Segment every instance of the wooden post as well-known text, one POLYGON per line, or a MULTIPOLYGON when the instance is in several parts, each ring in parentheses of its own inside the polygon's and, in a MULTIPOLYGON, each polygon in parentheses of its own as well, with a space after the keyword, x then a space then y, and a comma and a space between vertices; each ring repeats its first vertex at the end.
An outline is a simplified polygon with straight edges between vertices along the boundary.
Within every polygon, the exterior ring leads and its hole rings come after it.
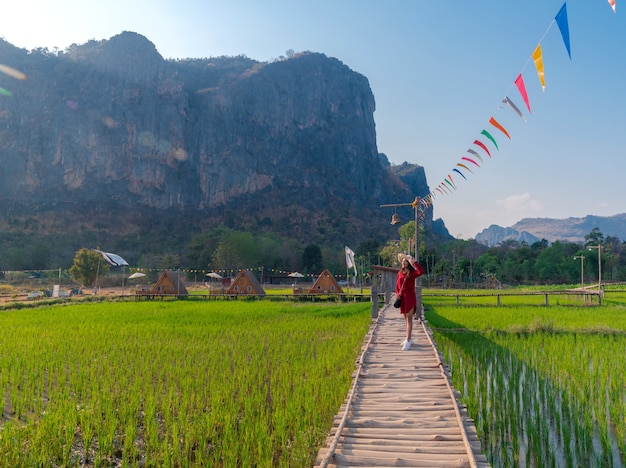
POLYGON ((378 289, 376 286, 372 286, 371 289, 372 312, 372 319, 374 319, 378 318, 379 305, 378 304, 378 289))

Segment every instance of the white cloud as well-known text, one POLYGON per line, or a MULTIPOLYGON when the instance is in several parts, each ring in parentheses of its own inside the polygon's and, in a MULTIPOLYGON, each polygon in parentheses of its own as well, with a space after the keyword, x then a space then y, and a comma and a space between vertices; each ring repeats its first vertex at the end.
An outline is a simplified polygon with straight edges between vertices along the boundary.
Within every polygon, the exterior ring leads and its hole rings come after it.
POLYGON ((533 199, 530 193, 526 192, 518 195, 512 195, 503 199, 496 200, 496 204, 501 206, 508 211, 523 212, 531 211, 534 212, 542 211, 545 207, 543 203, 539 200, 533 199))

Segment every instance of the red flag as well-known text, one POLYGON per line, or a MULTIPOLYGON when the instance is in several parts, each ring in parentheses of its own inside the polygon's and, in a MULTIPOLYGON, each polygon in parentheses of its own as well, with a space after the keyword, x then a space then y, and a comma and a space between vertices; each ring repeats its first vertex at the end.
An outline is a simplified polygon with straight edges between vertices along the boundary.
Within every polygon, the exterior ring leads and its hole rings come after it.
POLYGON ((529 111, 530 114, 531 112, 528 96, 526 90, 523 79, 522 74, 520 74, 515 81, 515 83, 520 93, 523 98, 526 105, 529 111))
POLYGON ((491 155, 488 149, 485 144, 478 140, 475 140, 474 143, 475 144, 479 146, 487 153, 490 158, 491 156, 491 155))

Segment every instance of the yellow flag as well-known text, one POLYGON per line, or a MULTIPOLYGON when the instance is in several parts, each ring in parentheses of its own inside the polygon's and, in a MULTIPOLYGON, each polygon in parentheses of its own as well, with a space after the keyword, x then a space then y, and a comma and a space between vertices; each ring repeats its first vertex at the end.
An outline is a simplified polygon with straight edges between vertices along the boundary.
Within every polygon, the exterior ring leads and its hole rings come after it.
POLYGON ((541 85, 542 85, 542 90, 546 90, 545 89, 544 66, 543 65, 541 45, 539 44, 536 48, 532 55, 541 85))

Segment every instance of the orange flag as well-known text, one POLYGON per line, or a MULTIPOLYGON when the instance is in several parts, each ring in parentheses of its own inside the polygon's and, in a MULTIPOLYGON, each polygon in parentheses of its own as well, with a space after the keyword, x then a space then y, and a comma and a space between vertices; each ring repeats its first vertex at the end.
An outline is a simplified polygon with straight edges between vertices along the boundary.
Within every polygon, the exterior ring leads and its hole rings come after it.
POLYGON ((541 45, 539 44, 535 50, 532 55, 541 85, 542 85, 542 90, 545 90, 545 85, 544 68, 543 64, 542 55, 541 45))
POLYGON ((615 0, 608 0, 608 1, 614 12, 615 13, 616 6, 615 5, 615 0))
POLYGON ((491 117, 489 121, 489 123, 498 129, 510 139, 511 138, 509 134, 505 128, 493 117, 491 117))

